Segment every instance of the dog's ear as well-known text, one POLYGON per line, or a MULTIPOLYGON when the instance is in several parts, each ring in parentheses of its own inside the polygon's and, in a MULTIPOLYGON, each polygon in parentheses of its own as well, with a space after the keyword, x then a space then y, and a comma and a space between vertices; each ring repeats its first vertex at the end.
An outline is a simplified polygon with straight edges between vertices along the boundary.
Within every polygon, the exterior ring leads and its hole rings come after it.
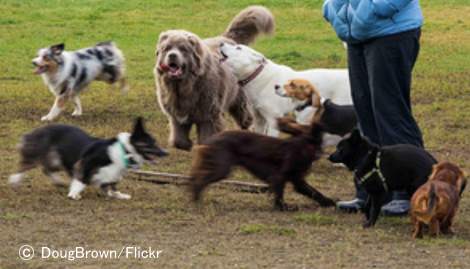
POLYGON ((169 36, 167 32, 164 32, 160 33, 158 40, 157 44, 158 43, 159 44, 167 39, 168 39, 169 36))
POLYGON ((59 43, 61 44, 52 45, 50 48, 51 52, 55 55, 59 55, 64 51, 65 45, 64 43, 59 43))
POLYGON ((322 106, 321 97, 321 96, 317 89, 311 84, 310 83, 307 87, 310 89, 312 101, 312 106, 316 108, 320 108, 322 106))
POLYGON ((203 46, 200 41, 196 36, 190 35, 189 34, 188 39, 188 40, 193 49, 192 52, 194 59, 195 63, 192 66, 192 73, 198 76, 200 76, 204 74, 203 61, 204 54, 204 50, 203 46))
POLYGON ((132 136, 135 137, 146 133, 145 130, 144 126, 143 119, 142 117, 138 117, 135 121, 134 127, 133 129, 132 136))

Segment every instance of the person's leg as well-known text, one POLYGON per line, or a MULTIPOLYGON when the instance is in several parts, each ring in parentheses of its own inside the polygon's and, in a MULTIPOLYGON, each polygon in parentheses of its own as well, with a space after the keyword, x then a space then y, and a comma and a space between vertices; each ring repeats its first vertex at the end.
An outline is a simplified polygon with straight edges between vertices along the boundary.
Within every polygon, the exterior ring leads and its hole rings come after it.
POLYGON ((366 44, 364 49, 368 74, 368 82, 371 88, 371 94, 373 115, 377 129, 380 146, 400 144, 411 144, 419 147, 423 147, 422 134, 412 114, 410 94, 412 71, 415 62, 419 51, 419 31, 412 31, 377 39, 371 42, 366 44))
POLYGON ((379 144, 380 141, 375 119, 373 113, 373 104, 370 85, 369 87, 369 74, 365 54, 365 44, 355 44, 353 45, 348 45, 348 69, 350 81, 351 91, 354 107, 358 120, 359 127, 363 135, 367 137, 373 142, 379 144))
MULTIPOLYGON (((423 147, 423 141, 421 132, 412 114, 410 94, 412 72, 419 50, 419 38, 420 32, 417 30, 380 38, 373 41, 365 45, 365 55, 369 76, 369 84, 371 88, 372 105, 373 113, 378 132, 379 142, 380 146, 399 144, 411 144, 419 147, 423 147)), ((399 191, 393 193, 391 199, 393 200, 382 208, 382 212, 387 215, 402 215, 407 213, 409 209, 409 198, 405 191, 399 191)))
MULTIPOLYGON (((364 52, 364 44, 350 44, 348 47, 348 67, 352 97, 356 114, 358 119, 359 127, 363 135, 367 136, 372 141, 378 144, 379 138, 372 111, 372 103, 370 89, 368 83, 368 75, 364 52)), ((341 201, 337 203, 337 208, 349 212, 357 212, 364 206, 367 199, 367 193, 359 185, 355 184, 356 192, 356 196, 354 199, 347 201, 341 201)))

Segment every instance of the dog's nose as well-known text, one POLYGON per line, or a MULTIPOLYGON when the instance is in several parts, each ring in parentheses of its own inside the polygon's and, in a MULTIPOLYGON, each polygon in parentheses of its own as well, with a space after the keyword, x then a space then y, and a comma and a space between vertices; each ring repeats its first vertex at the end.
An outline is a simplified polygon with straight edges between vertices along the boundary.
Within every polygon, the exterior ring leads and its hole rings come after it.
POLYGON ((218 45, 221 47, 225 46, 224 45, 224 42, 222 42, 218 45))
POLYGON ((37 66, 38 65, 36 61, 32 61, 32 65, 37 66))
POLYGON ((170 53, 168 57, 169 57, 170 60, 175 60, 177 57, 178 56, 174 53, 170 53))
POLYGON ((275 90, 279 90, 280 89, 280 85, 276 85, 274 86, 275 90))

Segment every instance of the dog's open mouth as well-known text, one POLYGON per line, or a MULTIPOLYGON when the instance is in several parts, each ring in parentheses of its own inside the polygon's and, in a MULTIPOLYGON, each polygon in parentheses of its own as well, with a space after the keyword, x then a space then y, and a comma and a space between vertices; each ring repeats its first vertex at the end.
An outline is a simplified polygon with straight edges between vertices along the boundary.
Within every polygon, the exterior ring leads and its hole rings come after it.
POLYGON ((168 65, 167 72, 170 77, 176 78, 180 77, 183 73, 184 69, 184 66, 181 66, 175 63, 171 63, 168 65))
POLYGON ((38 74, 38 75, 43 73, 47 71, 47 66, 43 65, 35 65, 34 74, 38 74))

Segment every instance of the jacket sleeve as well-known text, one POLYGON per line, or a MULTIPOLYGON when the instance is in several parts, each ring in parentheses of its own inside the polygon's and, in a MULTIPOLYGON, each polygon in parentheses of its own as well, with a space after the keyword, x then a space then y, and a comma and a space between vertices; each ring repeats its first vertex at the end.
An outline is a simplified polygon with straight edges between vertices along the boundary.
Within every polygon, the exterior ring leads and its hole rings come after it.
POLYGON ((401 10, 411 2, 415 0, 372 0, 375 9, 375 13, 380 16, 388 18, 393 16, 393 15, 401 10))

